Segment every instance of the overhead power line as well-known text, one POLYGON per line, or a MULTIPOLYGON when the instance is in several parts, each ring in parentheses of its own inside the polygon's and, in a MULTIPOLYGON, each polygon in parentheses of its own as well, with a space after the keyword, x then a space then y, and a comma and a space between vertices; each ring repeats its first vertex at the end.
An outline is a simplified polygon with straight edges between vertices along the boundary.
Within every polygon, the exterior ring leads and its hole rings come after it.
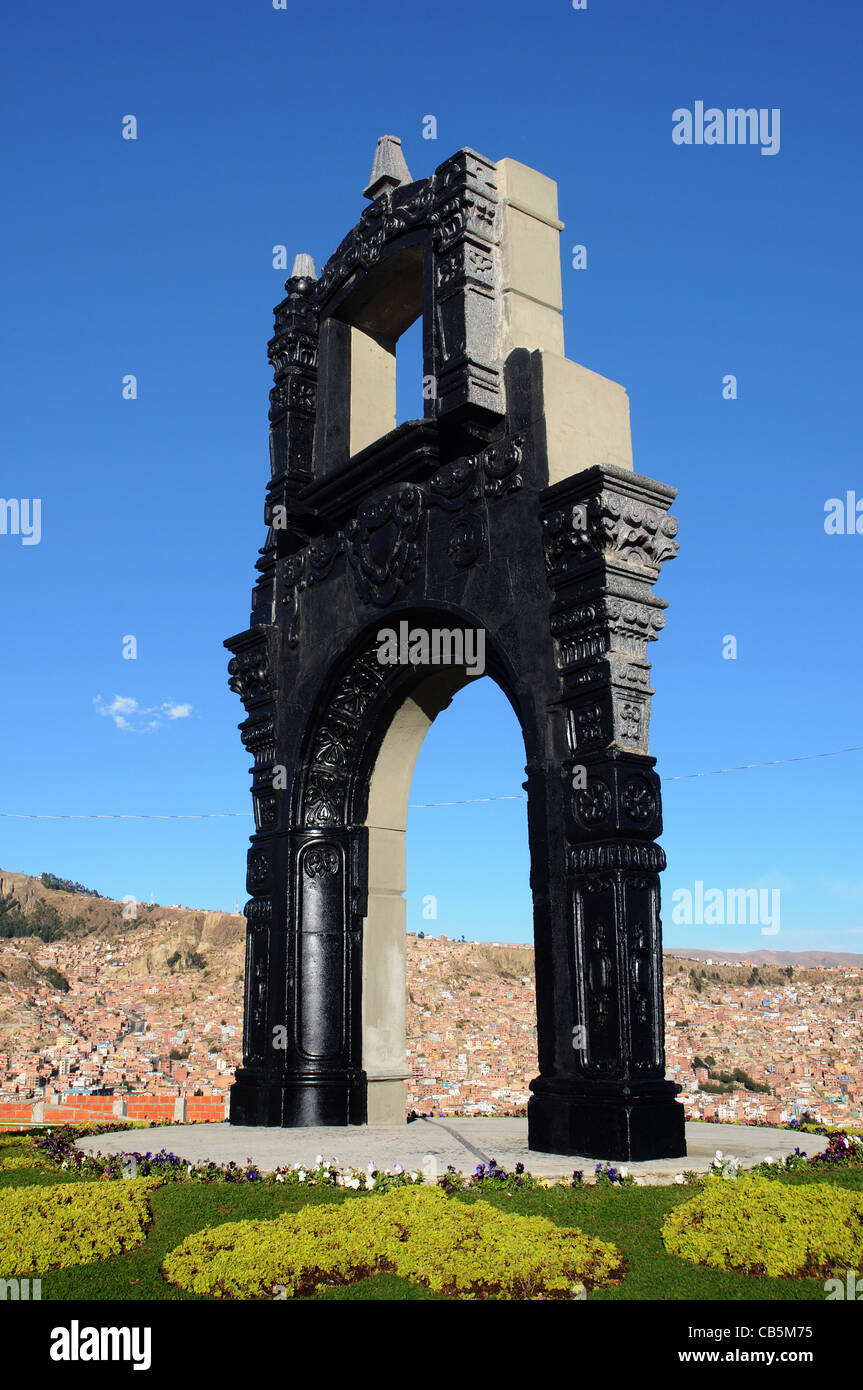
MULTIPOLYGON (((0 812, 0 818, 48 820, 90 820, 94 819, 113 820, 124 819, 179 820, 223 818, 252 818, 252 811, 245 812, 156 814, 152 813, 42 813, 0 812)), ((765 767, 784 765, 863 751, 863 744, 842 749, 814 754, 756 762, 732 767, 672 776, 662 776, 663 784, 765 767)), ((527 799, 525 793, 442 801, 431 803, 411 803, 408 809, 423 809, 507 801, 523 801, 527 799)))
POLYGON ((662 782, 679 781, 762 767, 781 765, 835 756, 858 751, 863 751, 863 745, 809 755, 802 755, 795 757, 758 762, 710 771, 666 777, 662 777, 662 782))

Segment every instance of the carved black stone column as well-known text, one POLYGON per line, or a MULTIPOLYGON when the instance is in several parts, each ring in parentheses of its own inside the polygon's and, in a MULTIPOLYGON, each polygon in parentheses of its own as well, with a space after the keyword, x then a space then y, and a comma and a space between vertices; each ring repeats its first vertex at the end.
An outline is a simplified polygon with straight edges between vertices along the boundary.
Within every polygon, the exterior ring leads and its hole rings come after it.
POLYGON ((285 938, 277 907, 286 884, 284 846, 277 834, 281 820, 280 794, 275 791, 273 771, 276 760, 276 692, 274 672, 277 668, 278 636, 273 627, 261 622, 226 643, 233 654, 229 664, 230 688, 242 697, 248 716, 240 727, 244 746, 253 756, 253 801, 256 829, 248 852, 246 886, 251 896, 244 909, 247 922, 243 1056, 246 1067, 238 1072, 238 1083, 231 1091, 231 1118, 236 1122, 267 1125, 280 1124, 278 1097, 263 1085, 263 1079, 272 1077, 277 1027, 284 1019, 284 991, 278 987, 285 974, 285 938))
POLYGON ((504 395, 498 343, 498 206, 493 163, 471 150, 462 150, 438 168, 435 175, 435 206, 432 218, 434 248, 431 301, 426 317, 434 327, 432 371, 436 382, 435 415, 441 419, 452 413, 463 417, 469 408, 474 421, 486 414, 491 420, 503 413, 504 395))
MULTIPOLYGON (((260 575, 253 593, 252 623, 274 621, 275 570, 277 561, 297 554, 308 538, 306 532, 297 528, 292 505, 300 489, 311 481, 317 398, 317 367, 319 320, 314 301, 314 275, 294 275, 285 282, 286 298, 275 308, 275 333, 268 345, 268 357, 274 369, 274 385, 270 392, 270 476, 265 503, 266 540, 256 565, 260 575)), ((293 635, 289 615, 289 639, 293 635)))
POLYGON ((296 890, 292 906, 287 979, 288 991, 287 1008, 288 1030, 281 1124, 285 1125, 342 1125, 366 1122, 366 1077, 361 1065, 361 931, 364 908, 358 887, 365 854, 365 829, 292 833, 292 881, 296 890))
POLYGON ((651 592, 662 562, 675 556, 677 521, 666 515, 676 490, 607 464, 589 469, 549 489, 543 500, 546 569, 553 596, 551 623, 562 680, 567 753, 565 809, 567 921, 551 925, 554 970, 570 978, 570 1010, 557 1009, 553 1069, 534 1081, 529 1113, 531 1147, 546 1151, 631 1160, 685 1155, 684 1113, 674 1098, 679 1088, 665 1080, 659 873, 666 865, 663 850, 654 842, 662 829, 660 786, 649 751, 650 668, 644 652, 663 625, 665 603, 651 592))
POLYGON ((255 827, 247 862, 247 890, 251 896, 244 909, 247 922, 243 1064, 231 1093, 232 1122, 277 1126, 286 1123, 283 1080, 289 1048, 285 1025, 289 940, 284 921, 291 880, 290 844, 286 836, 290 803, 289 757, 280 738, 277 699, 279 650, 294 639, 293 612, 288 605, 285 622, 276 612, 276 565, 292 566, 307 537, 289 516, 297 491, 309 482, 315 421, 318 318, 313 302, 314 274, 295 274, 286 281, 286 298, 275 308, 275 330, 267 352, 274 371, 274 385, 270 393, 270 474, 265 501, 266 540, 259 553, 249 629, 225 642, 233 656, 229 664, 230 687, 242 697, 248 716, 240 727, 244 746, 254 757, 252 789, 255 827))

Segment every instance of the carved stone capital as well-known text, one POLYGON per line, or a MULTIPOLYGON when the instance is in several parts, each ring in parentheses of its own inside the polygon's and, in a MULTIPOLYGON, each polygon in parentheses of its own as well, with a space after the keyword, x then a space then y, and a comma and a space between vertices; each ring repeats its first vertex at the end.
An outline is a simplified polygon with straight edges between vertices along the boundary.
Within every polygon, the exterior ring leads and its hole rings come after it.
POLYGON ((584 559, 592 556, 601 557, 608 563, 632 565, 650 571, 654 580, 663 562, 677 555, 677 521, 667 513, 677 491, 612 465, 601 465, 558 484, 546 494, 543 522, 545 562, 550 582, 556 585, 581 567, 584 559))

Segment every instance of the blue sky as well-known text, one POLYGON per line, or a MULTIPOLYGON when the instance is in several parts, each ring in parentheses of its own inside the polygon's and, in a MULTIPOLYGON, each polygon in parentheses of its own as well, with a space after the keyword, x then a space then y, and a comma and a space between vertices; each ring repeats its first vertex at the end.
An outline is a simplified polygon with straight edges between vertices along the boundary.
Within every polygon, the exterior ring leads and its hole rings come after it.
MULTIPOLYGON (((228 689, 222 639, 246 626, 267 471, 267 342, 285 274, 272 268, 272 246, 312 252, 319 268, 359 215, 377 136, 398 133, 414 178, 424 176, 461 146, 529 163, 559 181, 567 354, 628 388, 637 470, 679 487, 680 557, 662 572, 659 591, 670 603, 666 630, 654 648, 652 746, 663 778, 860 745, 862 535, 826 535, 825 501, 863 487, 858 427, 861 317, 859 49, 863 25, 858 4, 731 0, 721 6, 598 0, 575 12, 569 0, 421 5, 334 3, 319 11, 274 10, 271 2, 68 6, 50 2, 8 15, 1 100, 5 142, 2 496, 43 500, 40 544, 0 534, 3 747, 0 810, 19 813, 164 814, 248 811, 248 761, 235 730, 243 710, 228 689), (672 111, 695 105, 781 110, 781 149, 673 144, 672 111), (587 270, 571 268, 572 245, 588 246, 587 270), (139 399, 122 400, 121 380, 135 373, 139 399), (122 118, 137 117, 138 140, 121 139, 122 118), (722 659, 724 635, 737 636, 737 660, 722 659), (725 375, 737 376, 738 399, 722 399, 725 375), (123 637, 137 637, 138 659, 123 660, 123 637), (422 139, 424 116, 437 117, 437 140, 422 139)), ((860 752, 665 785, 664 934, 669 945, 863 950, 860 752), (671 894, 699 882, 723 890, 758 886, 781 891, 781 931, 672 923, 671 894)), ((0 820, 0 865, 76 878, 109 894, 228 909, 242 899, 248 818, 195 820, 0 820)), ((408 928, 478 939, 529 941, 531 928, 524 801, 413 810, 409 825, 408 928), (422 918, 424 896, 437 898, 437 919, 422 918)), ((516 721, 499 691, 486 679, 466 689, 428 734, 413 783, 415 803, 521 794, 524 756, 516 721)))

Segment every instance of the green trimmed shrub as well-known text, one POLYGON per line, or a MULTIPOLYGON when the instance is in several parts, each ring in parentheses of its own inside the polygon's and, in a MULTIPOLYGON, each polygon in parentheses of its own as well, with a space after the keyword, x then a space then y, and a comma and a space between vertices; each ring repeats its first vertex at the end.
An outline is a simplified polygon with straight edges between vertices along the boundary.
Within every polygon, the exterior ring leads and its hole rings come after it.
POLYGON ((4 1157, 0 1152, 0 1173, 8 1171, 29 1169, 34 1170, 46 1170, 50 1166, 45 1161, 35 1154, 11 1154, 4 1157))
POLYGON ((436 1292, 465 1299, 502 1297, 510 1299, 571 1298, 575 1284, 593 1288, 623 1277, 623 1261, 616 1248, 573 1229, 560 1228, 544 1218, 515 1216, 480 1200, 469 1204, 446 1196, 438 1187, 413 1187, 347 1200, 337 1205, 313 1205, 271 1220, 234 1222, 193 1234, 166 1256, 161 1269, 166 1279, 186 1290, 216 1297, 252 1298, 271 1295, 276 1288, 289 1298, 311 1295, 328 1286, 347 1284, 384 1270, 411 1279, 436 1292))
POLYGON ((791 1186, 752 1173, 728 1182, 712 1177, 699 1195, 671 1212, 662 1226, 662 1238, 668 1252, 694 1263, 723 1270, 777 1277, 827 1277, 837 1268, 844 1270, 860 1268, 863 1261, 863 1196, 823 1183, 810 1186, 791 1186))
POLYGON ((107 1258, 133 1249, 143 1240, 152 1219, 149 1197, 158 1180, 137 1179, 118 1183, 76 1183, 4 1188, 0 1190, 0 1267, 6 1275, 38 1274, 107 1258))
POLYGON ((35 1170, 48 1171, 52 1167, 34 1146, 31 1138, 28 1134, 14 1133, 7 1135, 0 1135, 0 1174, 7 1171, 31 1169, 35 1170))

